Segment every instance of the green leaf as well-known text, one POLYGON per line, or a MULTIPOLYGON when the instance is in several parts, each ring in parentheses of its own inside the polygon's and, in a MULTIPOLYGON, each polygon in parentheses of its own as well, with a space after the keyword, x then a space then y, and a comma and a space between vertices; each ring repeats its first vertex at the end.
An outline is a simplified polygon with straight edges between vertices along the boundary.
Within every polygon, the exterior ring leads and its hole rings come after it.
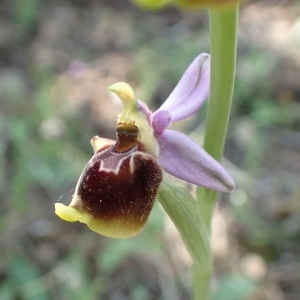
POLYGON ((181 235, 181 236, 195 263, 205 270, 211 270, 210 255, 211 255, 209 237, 208 232, 201 216, 198 202, 193 198, 189 192, 182 188, 163 182, 159 190, 157 198, 177 228, 181 235))

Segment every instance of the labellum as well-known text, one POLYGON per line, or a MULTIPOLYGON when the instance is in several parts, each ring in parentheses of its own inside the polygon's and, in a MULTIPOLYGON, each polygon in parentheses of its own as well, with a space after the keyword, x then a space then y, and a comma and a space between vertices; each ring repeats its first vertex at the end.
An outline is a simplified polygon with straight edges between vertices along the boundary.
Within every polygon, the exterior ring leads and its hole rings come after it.
POLYGON ((78 221, 88 224, 90 229, 108 237, 121 238, 131 237, 139 233, 143 228, 151 212, 158 188, 162 180, 162 171, 154 156, 146 151, 145 147, 139 140, 139 128, 132 122, 119 122, 117 126, 117 142, 95 136, 91 141, 95 153, 80 176, 71 204, 67 207, 60 203, 55 204, 56 214, 61 218, 69 222, 78 221))

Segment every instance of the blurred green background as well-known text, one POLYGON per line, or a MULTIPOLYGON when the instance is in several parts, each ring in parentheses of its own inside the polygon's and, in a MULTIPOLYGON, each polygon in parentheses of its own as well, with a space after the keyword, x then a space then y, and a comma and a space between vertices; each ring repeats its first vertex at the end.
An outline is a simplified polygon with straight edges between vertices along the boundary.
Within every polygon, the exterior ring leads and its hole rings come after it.
MULTIPOLYGON (((137 237, 124 240, 109 239, 95 234, 82 224, 64 222, 55 216, 53 202, 69 203, 79 175, 92 154, 90 139, 94 134, 114 139, 116 115, 121 109, 121 104, 107 92, 107 87, 117 81, 126 81, 134 87, 139 98, 147 102, 153 110, 163 102, 172 90, 188 65, 200 52, 209 52, 208 13, 182 12, 172 7, 159 12, 145 12, 122 0, 98 1, 71 0, 65 1, 17 0, 0 2, 0 290, 0 299, 9 300, 68 299, 151 300, 182 300, 191 298, 190 258, 178 234, 157 202, 145 230, 137 237)), ((236 83, 231 121, 226 145, 224 164, 237 182, 237 190, 229 195, 221 195, 214 217, 212 242, 215 259, 215 269, 213 282, 214 300, 297 300, 300 294, 300 117, 300 5, 298 1, 261 0, 249 2, 241 8, 236 83)), ((204 130, 205 106, 196 118, 175 125, 200 141, 204 130)))

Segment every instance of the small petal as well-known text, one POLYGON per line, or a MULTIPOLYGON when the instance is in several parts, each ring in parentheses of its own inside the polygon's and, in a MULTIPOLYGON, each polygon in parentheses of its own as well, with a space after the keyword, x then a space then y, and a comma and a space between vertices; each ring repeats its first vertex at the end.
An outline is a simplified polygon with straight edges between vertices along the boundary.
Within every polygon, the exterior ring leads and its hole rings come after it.
POLYGON ((148 121, 149 123, 149 119, 152 113, 146 104, 147 103, 141 102, 143 101, 138 100, 138 108, 141 114, 142 113, 144 116, 148 121))
POLYGON ((113 145, 114 143, 115 145, 115 141, 110 139, 102 138, 98 136, 94 136, 91 140, 91 144, 93 148, 94 152, 95 153, 113 145))
POLYGON ((153 127, 156 127, 155 121, 156 119, 156 115, 165 110, 169 112, 172 116, 172 122, 184 119, 195 113, 202 105, 208 97, 209 93, 210 71, 210 58, 209 54, 202 53, 192 62, 173 91, 168 98, 156 112, 152 116, 152 121, 154 121, 153 127))
POLYGON ((153 115, 152 122, 153 127, 156 134, 161 135, 164 131, 169 125, 171 123, 172 117, 169 111, 165 110, 161 110, 159 111, 153 115))
POLYGON ((229 192, 233 190, 235 186, 234 181, 222 166, 203 149, 186 135, 177 131, 167 130, 161 135, 157 136, 160 147, 159 163, 160 163, 164 170, 172 175, 188 182, 201 186, 222 191, 229 192))

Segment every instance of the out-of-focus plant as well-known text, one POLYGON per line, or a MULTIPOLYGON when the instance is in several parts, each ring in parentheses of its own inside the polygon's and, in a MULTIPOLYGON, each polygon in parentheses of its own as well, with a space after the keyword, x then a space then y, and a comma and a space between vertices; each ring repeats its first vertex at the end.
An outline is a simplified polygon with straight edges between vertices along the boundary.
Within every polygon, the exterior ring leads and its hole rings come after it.
POLYGON ((14 12, 14 18, 17 24, 24 27, 25 28, 31 27, 37 22, 39 15, 39 10, 40 0, 31 0, 27 1, 25 0, 15 1, 14 12))

